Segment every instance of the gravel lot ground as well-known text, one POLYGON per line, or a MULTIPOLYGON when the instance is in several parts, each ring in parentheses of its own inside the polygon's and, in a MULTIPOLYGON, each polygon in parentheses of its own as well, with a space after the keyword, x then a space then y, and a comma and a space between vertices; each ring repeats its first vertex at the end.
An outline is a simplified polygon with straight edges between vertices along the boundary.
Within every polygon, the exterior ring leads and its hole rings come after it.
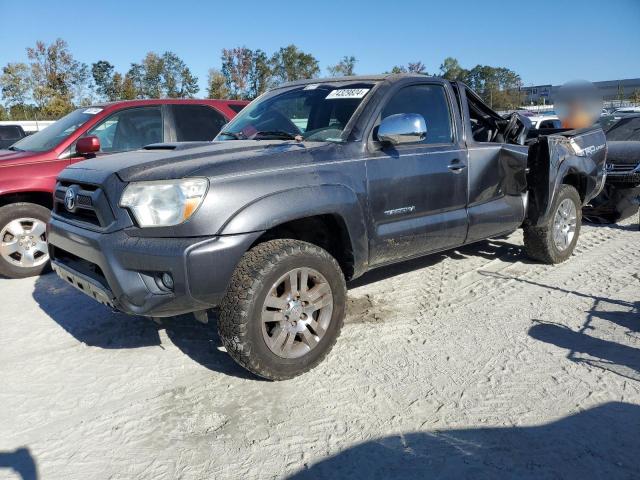
POLYGON ((221 349, 213 322, 206 326, 185 318, 170 319, 161 327, 148 320, 112 313, 48 274, 38 279, 0 280, 0 478, 37 478, 50 479, 139 478, 609 478, 640 478, 640 232, 630 223, 610 227, 585 226, 575 255, 565 264, 550 266, 529 263, 523 255, 521 233, 372 272, 350 286, 348 320, 335 348, 326 361, 306 376, 280 383, 260 381, 237 367, 221 349))

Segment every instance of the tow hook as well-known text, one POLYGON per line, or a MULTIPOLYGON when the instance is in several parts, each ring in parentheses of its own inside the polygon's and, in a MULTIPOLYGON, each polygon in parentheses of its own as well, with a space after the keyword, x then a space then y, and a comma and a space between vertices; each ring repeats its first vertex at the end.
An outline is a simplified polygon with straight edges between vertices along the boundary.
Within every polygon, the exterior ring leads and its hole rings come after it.
POLYGON ((203 324, 207 324, 209 320, 208 318, 208 314, 207 310, 199 310, 201 311, 197 311, 193 312, 195 319, 199 322, 203 324))

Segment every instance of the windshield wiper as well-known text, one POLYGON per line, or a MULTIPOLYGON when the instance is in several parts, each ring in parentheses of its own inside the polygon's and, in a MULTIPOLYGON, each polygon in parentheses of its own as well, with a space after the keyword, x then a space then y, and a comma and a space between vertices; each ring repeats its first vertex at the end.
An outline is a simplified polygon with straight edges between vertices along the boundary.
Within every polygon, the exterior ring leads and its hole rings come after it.
POLYGON ((14 146, 10 146, 9 148, 8 146, 8 150, 15 151, 25 151, 14 146))
POLYGON ((217 135, 223 135, 230 136, 237 140, 242 140, 240 139, 246 138, 243 133, 238 132, 226 131, 222 131, 217 135))
POLYGON ((288 132, 279 130, 275 130, 273 131, 259 131, 253 135, 253 138, 260 137, 272 137, 278 139, 294 140, 298 140, 302 136, 292 134, 288 132))

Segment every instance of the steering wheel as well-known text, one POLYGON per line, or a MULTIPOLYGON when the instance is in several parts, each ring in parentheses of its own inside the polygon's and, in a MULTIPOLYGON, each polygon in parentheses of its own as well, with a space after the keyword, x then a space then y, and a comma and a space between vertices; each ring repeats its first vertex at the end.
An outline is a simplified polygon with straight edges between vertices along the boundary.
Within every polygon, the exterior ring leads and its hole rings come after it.
POLYGON ((288 118, 282 113, 274 109, 269 112, 269 116, 264 123, 260 121, 260 129, 269 130, 283 130, 289 133, 297 135, 303 134, 302 133, 299 128, 288 118), (274 127, 269 127, 265 128, 261 126, 265 123, 268 125, 273 122, 277 125, 274 127), (289 128, 279 126, 278 124, 285 125, 289 128))

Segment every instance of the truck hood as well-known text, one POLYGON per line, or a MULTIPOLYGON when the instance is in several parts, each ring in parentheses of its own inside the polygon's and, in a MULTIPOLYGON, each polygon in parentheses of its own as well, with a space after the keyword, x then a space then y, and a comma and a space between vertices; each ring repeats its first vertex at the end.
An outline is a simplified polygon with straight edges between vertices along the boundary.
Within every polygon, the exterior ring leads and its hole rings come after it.
POLYGON ((320 156, 325 157, 327 149, 337 148, 335 144, 327 142, 308 142, 300 143, 293 141, 233 140, 201 144, 171 144, 150 146, 143 150, 95 158, 72 165, 63 171, 60 177, 74 179, 80 179, 98 183, 115 173, 124 182, 173 179, 191 176, 214 177, 284 167, 312 162, 320 156))

